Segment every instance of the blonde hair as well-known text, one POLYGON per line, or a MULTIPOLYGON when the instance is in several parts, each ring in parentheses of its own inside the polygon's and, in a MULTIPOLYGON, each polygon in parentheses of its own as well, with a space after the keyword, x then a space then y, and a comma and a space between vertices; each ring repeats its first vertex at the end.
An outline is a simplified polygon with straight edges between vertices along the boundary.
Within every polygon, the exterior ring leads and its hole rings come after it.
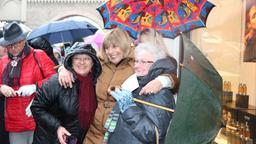
POLYGON ((105 62, 109 62, 109 60, 107 56, 106 55, 106 49, 108 49, 110 45, 118 46, 123 50, 124 54, 124 58, 129 58, 127 57, 133 58, 132 47, 132 40, 128 33, 124 30, 120 28, 116 28, 114 29, 113 29, 108 33, 104 39, 103 43, 103 47, 101 51, 101 55, 103 58, 105 62))
POLYGON ((249 13, 249 17, 251 20, 251 18, 256 12, 256 6, 254 4, 250 9, 248 15, 249 13))
POLYGON ((155 43, 155 45, 159 46, 163 49, 165 50, 167 49, 163 39, 162 35, 154 29, 150 28, 145 28, 147 29, 144 29, 140 32, 139 37, 138 36, 140 42, 143 43, 148 42, 155 43))

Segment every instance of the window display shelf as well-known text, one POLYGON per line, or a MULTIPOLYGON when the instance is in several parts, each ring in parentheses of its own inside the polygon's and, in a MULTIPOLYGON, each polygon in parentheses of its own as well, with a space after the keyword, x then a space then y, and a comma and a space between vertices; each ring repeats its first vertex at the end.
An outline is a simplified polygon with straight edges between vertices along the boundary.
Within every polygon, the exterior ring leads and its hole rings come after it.
POLYGON ((256 106, 253 106, 249 105, 248 108, 241 108, 236 106, 235 101, 231 101, 233 102, 230 102, 223 104, 222 110, 224 113, 224 111, 228 113, 229 111, 231 114, 231 119, 236 122, 243 123, 243 124, 248 123, 249 128, 250 132, 250 137, 253 139, 253 143, 256 144, 256 106))

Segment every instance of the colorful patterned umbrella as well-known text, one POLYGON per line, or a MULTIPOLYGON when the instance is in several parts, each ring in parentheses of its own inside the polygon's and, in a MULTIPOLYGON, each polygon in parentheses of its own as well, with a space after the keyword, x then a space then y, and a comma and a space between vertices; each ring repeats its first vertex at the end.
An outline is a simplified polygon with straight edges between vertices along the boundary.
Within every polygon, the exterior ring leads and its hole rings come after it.
POLYGON ((182 32, 189 31, 193 29, 206 26, 206 20, 209 13, 214 6, 214 5, 206 0, 110 0, 104 3, 97 9, 101 14, 103 18, 105 28, 110 29, 116 27, 120 27, 128 31, 132 37, 137 38, 137 33, 145 28, 153 28, 157 30, 162 33, 164 37, 174 38, 182 32))

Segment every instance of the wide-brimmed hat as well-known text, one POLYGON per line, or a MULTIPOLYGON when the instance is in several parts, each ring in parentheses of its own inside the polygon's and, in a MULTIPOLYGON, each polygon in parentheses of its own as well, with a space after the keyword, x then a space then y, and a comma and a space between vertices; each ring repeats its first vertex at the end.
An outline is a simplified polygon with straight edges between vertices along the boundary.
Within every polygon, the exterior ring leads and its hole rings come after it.
POLYGON ((22 29, 22 27, 16 22, 10 22, 12 23, 5 24, 3 28, 3 36, 0 40, 0 44, 1 46, 5 46, 19 42, 19 41, 24 40, 29 32, 22 29))

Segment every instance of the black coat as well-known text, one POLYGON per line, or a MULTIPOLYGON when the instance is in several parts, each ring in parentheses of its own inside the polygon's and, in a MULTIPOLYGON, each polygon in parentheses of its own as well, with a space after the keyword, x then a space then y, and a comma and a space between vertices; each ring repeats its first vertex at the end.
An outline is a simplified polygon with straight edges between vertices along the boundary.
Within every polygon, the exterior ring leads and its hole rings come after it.
POLYGON ((4 113, 5 111, 5 95, 4 97, 1 93, 0 96, 0 143, 3 144, 9 144, 9 134, 5 129, 4 113))
POLYGON ((45 38, 39 37, 37 38, 35 38, 31 40, 28 42, 30 46, 34 48, 35 49, 41 49, 46 52, 46 53, 55 64, 56 65, 58 65, 59 64, 57 59, 54 56, 53 49, 51 45, 45 38))
POLYGON ((43 84, 43 85, 37 92, 31 107, 31 110, 34 117, 37 125, 35 130, 33 144, 58 144, 59 142, 57 136, 57 129, 60 125, 64 127, 73 135, 78 138, 83 137, 81 134, 81 130, 79 124, 78 114, 79 108, 79 99, 78 92, 79 84, 77 80, 74 84, 72 88, 65 88, 60 86, 58 82, 58 75, 56 74, 43 84))
MULTIPOLYGON (((158 129, 160 138, 160 143, 164 143, 165 136, 171 119, 172 117, 172 113, 158 108, 153 107, 138 103, 136 103, 136 106, 133 106, 127 109, 124 113, 120 114, 116 127, 113 133, 110 133, 108 144, 140 144, 142 143, 147 144, 156 143, 156 139, 155 126, 158 129)), ((139 83, 140 87, 132 93, 135 98, 139 99, 159 105, 174 109, 175 107, 175 103, 173 95, 170 89, 165 88, 159 91, 158 93, 141 96, 138 94, 142 87, 146 85, 150 81, 157 77, 159 75, 165 73, 172 73, 176 74, 177 66, 176 60, 172 59, 161 59, 154 63, 151 68, 147 76, 142 77, 138 78, 139 83)), ((113 111, 118 112, 120 111, 117 105, 113 109, 113 111)))

